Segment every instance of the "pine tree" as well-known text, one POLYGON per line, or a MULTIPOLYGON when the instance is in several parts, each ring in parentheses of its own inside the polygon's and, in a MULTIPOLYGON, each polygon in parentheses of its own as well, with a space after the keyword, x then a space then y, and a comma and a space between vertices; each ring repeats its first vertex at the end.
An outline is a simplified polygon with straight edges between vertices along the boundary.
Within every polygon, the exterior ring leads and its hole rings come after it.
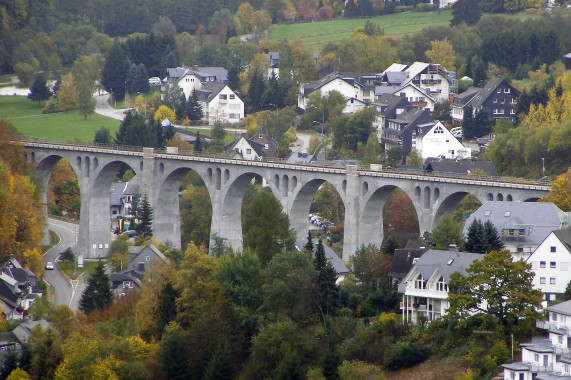
POLYGON ((483 252, 487 253, 493 251, 497 251, 503 248, 504 245, 500 238, 497 230, 493 224, 488 220, 483 226, 483 242, 484 240, 483 252))
POLYGON ((198 130, 197 133, 196 139, 194 143, 193 149, 195 153, 201 153, 202 151, 202 145, 200 137, 200 133, 198 130))
POLYGON ((129 70, 129 61, 123 50, 121 44, 116 40, 109 51, 105 60, 105 63, 101 73, 101 82, 105 90, 113 94, 118 101, 125 99, 125 83, 129 70))
POLYGON ((564 294, 564 301, 571 300, 571 280, 567 285, 564 294))
POLYGON ((236 370, 233 359, 232 353, 227 344, 222 344, 217 347, 206 367, 202 380, 229 380, 234 379, 236 370))
POLYGON ((84 313, 88 314, 94 310, 102 311, 113 302, 113 293, 111 289, 109 276, 105 272, 103 263, 100 259, 98 265, 95 269, 95 273, 89 277, 87 288, 83 292, 79 303, 79 307, 84 313))
POLYGON ((322 241, 319 238, 313 263, 317 274, 317 278, 315 283, 317 294, 317 305, 322 316, 328 315, 334 312, 337 306, 338 288, 336 284, 337 274, 329 261, 326 257, 322 241))
POLYGON ((255 112, 259 111, 263 109, 264 98, 264 94, 266 86, 264 75, 257 69, 255 69, 252 75, 250 86, 248 91, 247 102, 249 108, 249 112, 255 112))
POLYGON ((194 89, 186 102, 185 109, 185 115, 192 121, 200 121, 203 116, 203 112, 201 104, 199 102, 198 95, 194 89))
POLYGON ((467 252, 482 253, 484 252, 484 231, 482 221, 475 219, 468 228, 467 239, 464 246, 464 250, 467 252))
POLYGON ((145 238, 149 238, 153 236, 152 223, 154 215, 154 211, 150 205, 147 195, 145 194, 142 199, 138 206, 137 215, 139 222, 136 227, 137 233, 145 238))
POLYGON ((471 139, 475 137, 474 125, 473 108, 469 106, 464 109, 463 114, 463 119, 462 126, 463 134, 464 138, 469 139, 471 139))
POLYGON ((41 101, 48 100, 52 94, 48 87, 45 78, 41 75, 37 75, 30 89, 30 93, 28 94, 27 98, 34 102, 40 103, 41 101))
POLYGON ((314 246, 313 245, 313 241, 311 236, 311 232, 309 231, 308 230, 307 242, 305 246, 304 247, 309 253, 313 253, 314 246))
POLYGON ((176 303, 177 298, 180 296, 180 292, 174 288, 171 282, 169 282, 165 285, 164 285, 159 294, 158 301, 158 323, 161 334, 165 326, 169 323, 175 320, 177 312, 176 303))

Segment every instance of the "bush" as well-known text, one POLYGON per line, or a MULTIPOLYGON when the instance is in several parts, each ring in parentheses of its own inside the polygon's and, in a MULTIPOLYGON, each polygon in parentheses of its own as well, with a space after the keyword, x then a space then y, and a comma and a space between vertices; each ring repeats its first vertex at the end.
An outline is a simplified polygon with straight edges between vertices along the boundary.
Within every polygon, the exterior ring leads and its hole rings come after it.
POLYGON ((397 370, 411 367, 422 362, 428 358, 428 351, 417 342, 412 343, 410 342, 400 342, 391 346, 387 355, 385 365, 387 369, 393 370, 397 370))
POLYGON ((437 11, 438 9, 438 4, 419 3, 419 4, 416 5, 414 11, 417 12, 422 12, 437 11))
POLYGON ((53 99, 52 97, 52 101, 48 101, 46 104, 46 105, 42 110, 42 114, 47 114, 56 113, 60 112, 60 111, 57 106, 56 102, 53 101, 53 99))
POLYGON ((413 6, 396 6, 395 11, 397 13, 412 11, 411 12, 413 11, 415 7, 413 6))
POLYGON ((395 4, 392 2, 385 2, 385 4, 382 14, 391 14, 395 13, 395 4))

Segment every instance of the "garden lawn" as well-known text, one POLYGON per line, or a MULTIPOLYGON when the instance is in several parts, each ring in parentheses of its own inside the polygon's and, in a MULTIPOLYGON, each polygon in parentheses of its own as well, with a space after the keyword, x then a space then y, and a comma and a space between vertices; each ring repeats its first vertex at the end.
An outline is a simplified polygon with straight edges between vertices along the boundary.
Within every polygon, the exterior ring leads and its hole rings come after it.
POLYGON ((0 119, 7 118, 22 135, 48 141, 70 141, 93 142, 95 131, 102 127, 110 128, 111 136, 114 136, 120 125, 120 121, 105 117, 96 114, 89 116, 86 120, 76 111, 72 111, 65 113, 41 114, 43 106, 38 106, 26 98, 10 96, 11 97, 0 97, 0 119))
MULTIPOLYGON (((76 276, 73 276, 74 271, 75 267, 73 262, 68 262, 58 261, 57 264, 61 271, 65 272, 66 275, 71 279, 77 279, 82 273, 87 272, 86 274, 87 278, 85 278, 86 282, 90 275, 95 274, 95 269, 98 265, 99 260, 84 260, 84 268, 76 268, 77 272, 76 271, 76 276)), ((104 259, 103 261, 105 264, 106 262, 104 259)))

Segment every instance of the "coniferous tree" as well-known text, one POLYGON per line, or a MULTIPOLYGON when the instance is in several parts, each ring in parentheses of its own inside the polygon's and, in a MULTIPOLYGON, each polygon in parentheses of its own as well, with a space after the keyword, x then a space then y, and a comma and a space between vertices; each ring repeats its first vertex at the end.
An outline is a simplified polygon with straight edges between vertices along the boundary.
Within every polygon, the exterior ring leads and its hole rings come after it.
POLYGON ((202 380, 230 380, 235 378, 236 369, 234 363, 232 353, 228 345, 224 343, 217 347, 206 367, 202 380))
POLYGON ((202 151, 202 145, 199 131, 197 131, 197 134, 196 139, 193 146, 193 149, 195 153, 201 153, 202 151))
POLYGON ((125 83, 129 70, 129 61, 123 50, 121 44, 116 40, 109 51, 105 60, 105 63, 101 73, 101 82, 105 90, 113 94, 118 101, 125 99, 125 83))
POLYGON ((152 223, 154 215, 154 211, 150 205, 147 195, 145 194, 140 202, 136 211, 137 218, 139 221, 136 226, 136 230, 139 235, 145 238, 149 238, 153 236, 152 223))
POLYGON ((564 301, 571 300, 571 280, 567 285, 564 294, 564 301))
POLYGON ((100 259, 98 265, 95 269, 95 273, 89 277, 87 288, 83 292, 79 303, 79 307, 84 313, 88 314, 94 310, 103 311, 106 307, 110 305, 113 300, 113 293, 110 286, 110 280, 104 269, 103 263, 100 259))
POLYGON ((487 253, 493 251, 497 251, 503 248, 504 245, 500 238, 497 230, 493 224, 488 220, 483 226, 483 242, 484 240, 483 252, 487 253))
POLYGON ((166 325, 171 322, 175 320, 177 314, 176 301, 179 296, 180 298, 180 292, 174 288, 171 282, 164 285, 159 294, 158 301, 158 323, 161 333, 166 325))
POLYGON ((467 252, 482 253, 484 252, 483 247, 484 247, 483 234, 484 231, 482 222, 478 219, 475 219, 468 228, 467 238, 463 249, 467 252))
POLYGON ((451 26, 459 25, 460 23, 465 22, 468 26, 476 24, 481 17, 480 3, 479 0, 457 0, 452 6, 452 15, 453 17, 450 22, 451 26))
POLYGON ((264 105, 264 94, 266 85, 263 73, 256 69, 255 69, 252 75, 250 86, 248 92, 247 101, 249 112, 256 112, 262 110, 264 105))
POLYGON ((317 298, 317 306, 323 317, 330 314, 334 313, 337 305, 338 297, 338 288, 336 284, 337 274, 330 261, 326 257, 322 241, 319 239, 316 249, 315 256, 313 261, 314 267, 317 273, 317 277, 315 282, 317 298))
POLYGON ((462 126, 463 134, 464 138, 469 139, 471 139, 475 137, 474 125, 473 109, 470 105, 464 109, 463 114, 463 119, 462 126))
POLYGON ((185 109, 185 115, 192 121, 200 121, 203 116, 203 112, 202 107, 199 101, 198 95, 194 89, 186 102, 185 109))
POLYGON ((136 91, 134 88, 135 78, 136 76, 137 66, 135 63, 131 63, 126 78, 125 83, 127 91, 130 94, 136 93, 136 91))
POLYGON ((311 232, 309 231, 308 230, 307 242, 304 247, 309 253, 313 253, 314 245, 313 246, 313 241, 311 236, 311 232))
POLYGON ((48 87, 45 78, 41 75, 37 75, 31 87, 30 88, 30 92, 27 96, 27 98, 34 102, 40 103, 41 101, 48 100, 52 94, 48 87))
POLYGON ((149 79, 149 75, 145 66, 142 62, 136 66, 135 73, 133 80, 132 87, 132 93, 145 93, 149 92, 150 88, 149 79))

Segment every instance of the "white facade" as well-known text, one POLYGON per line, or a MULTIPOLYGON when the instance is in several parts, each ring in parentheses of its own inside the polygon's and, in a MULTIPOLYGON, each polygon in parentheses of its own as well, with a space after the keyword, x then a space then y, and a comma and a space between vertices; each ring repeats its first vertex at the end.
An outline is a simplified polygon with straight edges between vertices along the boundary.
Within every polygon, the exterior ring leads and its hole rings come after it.
POLYGON ((244 119, 244 102, 226 85, 222 90, 208 101, 201 102, 205 119, 209 121, 209 125, 213 125, 218 121, 224 123, 237 123, 244 119))
POLYGON ((563 376, 571 376, 571 319, 570 300, 547 308, 547 321, 536 321, 537 327, 548 331, 548 338, 536 339, 529 343, 521 344, 521 361, 516 363, 504 364, 503 379, 506 380, 533 380, 539 375, 546 378, 563 378, 563 376), (548 377, 552 375, 555 377, 548 377))
POLYGON ((183 91, 186 99, 188 99, 191 95, 193 90, 199 90, 202 88, 202 84, 200 78, 193 74, 188 74, 183 77, 177 82, 178 87, 183 91))
POLYGON ((532 265, 532 269, 535 274, 533 281, 533 287, 540 290, 544 293, 546 301, 555 301, 558 295, 560 299, 565 291, 567 285, 571 280, 571 253, 564 243, 552 232, 547 237, 536 249, 526 261, 532 265))
POLYGON ((429 72, 420 74, 420 87, 424 89, 429 89, 431 96, 435 98, 436 101, 447 101, 451 95, 450 90, 450 85, 448 79, 439 72, 433 73, 429 72))
POLYGON ((424 317, 429 321, 441 318, 446 312, 449 306, 448 299, 448 284, 444 280, 437 268, 430 277, 425 280, 416 267, 412 269, 403 280, 405 287, 405 292, 401 304, 401 308, 404 320, 413 324, 418 324, 420 315, 424 317))
MULTIPOLYGON (((321 86, 318 90, 321 91, 321 97, 325 96, 332 91, 336 91, 340 93, 345 99, 351 98, 355 98, 361 100, 361 87, 356 84, 351 84, 341 78, 337 77, 328 82, 321 86)), ((298 107, 301 109, 305 109, 307 105, 306 106, 308 96, 303 95, 303 83, 300 88, 300 94, 298 97, 298 107)))
POLYGON ((448 159, 456 159, 454 158, 465 159, 471 157, 471 149, 466 147, 443 126, 441 122, 437 122, 428 132, 422 135, 414 133, 413 132, 412 147, 418 151, 423 161, 430 157, 439 157, 443 156, 448 159))
POLYGON ((404 96, 412 104, 418 106, 422 108, 430 111, 434 111, 435 99, 431 96, 418 88, 418 87, 411 83, 409 83, 397 91, 396 91, 394 95, 404 96))
POLYGON ((235 145, 233 150, 238 152, 242 155, 244 159, 249 160, 260 160, 261 158, 248 142, 245 137, 242 136, 239 141, 235 145))
POLYGON ((347 102, 342 112, 344 114, 352 114, 360 110, 365 109, 366 105, 364 102, 354 98, 349 98, 351 99, 347 99, 347 102))

